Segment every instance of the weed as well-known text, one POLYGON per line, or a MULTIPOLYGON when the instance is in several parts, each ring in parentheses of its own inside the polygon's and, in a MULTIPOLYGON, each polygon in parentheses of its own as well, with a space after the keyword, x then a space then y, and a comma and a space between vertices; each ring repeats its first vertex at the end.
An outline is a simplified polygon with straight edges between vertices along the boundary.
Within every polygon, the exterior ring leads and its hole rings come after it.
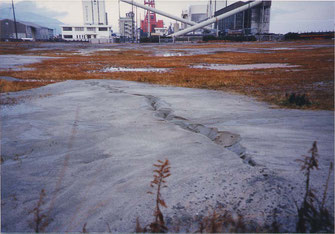
POLYGON ((303 201, 299 208, 297 205, 298 219, 296 230, 298 232, 334 232, 334 227, 333 218, 329 211, 324 206, 326 198, 330 176, 333 169, 333 165, 331 162, 329 169, 328 175, 325 188, 323 195, 322 201, 319 201, 313 189, 310 188, 310 180, 311 170, 319 170, 318 163, 318 153, 317 142, 315 141, 311 149, 309 150, 310 156, 302 156, 304 158, 295 160, 301 164, 301 171, 305 172, 306 179, 305 186, 305 193, 303 201))
POLYGON ((34 213, 34 219, 32 224, 31 222, 31 226, 33 226, 34 230, 36 233, 41 232, 43 232, 45 229, 49 224, 50 220, 45 213, 42 212, 42 207, 45 203, 44 198, 45 200, 46 194, 44 189, 42 189, 40 193, 39 199, 37 205, 36 203, 36 207, 30 212, 33 213, 34 213))
POLYGON ((237 215, 237 217, 233 217, 232 213, 227 211, 225 211, 218 213, 214 210, 213 209, 213 213, 208 216, 204 217, 199 223, 199 229, 197 232, 215 233, 232 232, 238 233, 241 232, 245 232, 246 230, 246 226, 244 222, 243 217, 242 215, 237 215))
POLYGON ((300 106, 298 107, 307 106, 311 105, 311 103, 309 99, 306 94, 301 94, 303 95, 293 93, 289 94, 286 93, 286 101, 285 99, 284 104, 300 106))
POLYGON ((88 233, 87 228, 86 230, 87 223, 85 223, 82 229, 82 233, 88 233))
MULTIPOLYGON (((161 206, 167 208, 167 207, 163 198, 162 197, 161 193, 161 189, 167 187, 165 179, 171 175, 170 172, 170 165, 168 160, 166 159, 164 162, 160 160, 159 159, 157 164, 153 164, 153 166, 157 168, 152 172, 154 172, 153 177, 155 178, 151 181, 150 186, 151 188, 156 189, 155 193, 156 197, 156 204, 154 214, 154 221, 149 225, 143 228, 141 227, 138 218, 136 221, 136 232, 147 232, 147 231, 156 233, 159 232, 165 232, 168 230, 166 226, 165 225, 164 217, 161 211, 161 206)), ((150 191, 147 193, 155 195, 154 194, 154 193, 150 191)))

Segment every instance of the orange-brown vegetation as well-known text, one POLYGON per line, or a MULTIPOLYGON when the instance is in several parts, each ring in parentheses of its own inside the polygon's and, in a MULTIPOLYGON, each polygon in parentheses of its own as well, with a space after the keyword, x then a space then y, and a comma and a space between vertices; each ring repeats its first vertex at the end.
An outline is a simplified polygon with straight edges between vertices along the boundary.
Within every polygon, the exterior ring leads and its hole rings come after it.
POLYGON ((3 93, 9 92, 13 92, 30 89, 35 88, 49 84, 51 83, 49 82, 30 82, 12 81, 0 80, 0 92, 3 93))
MULTIPOLYGON (((334 51, 332 47, 313 48, 290 50, 280 50, 266 53, 217 52, 212 54, 165 57, 154 56, 151 50, 145 47, 135 50, 107 51, 97 52, 87 56, 67 52, 60 56, 64 57, 46 61, 28 66, 37 69, 28 71, 12 71, 0 72, 0 76, 4 75, 18 78, 39 80, 44 81, 35 85, 44 85, 49 83, 67 80, 96 79, 117 79, 153 83, 163 85, 231 91, 255 97, 260 100, 279 105, 286 105, 286 97, 293 93, 301 95, 305 94, 311 104, 299 108, 321 109, 334 110, 334 51), (222 64, 286 63, 300 66, 295 68, 284 68, 249 70, 221 71, 190 68, 190 65, 203 63, 222 64), (170 68, 169 72, 164 73, 152 72, 114 72, 108 73, 99 71, 107 67, 145 67, 170 68)), ((168 45, 159 47, 163 49, 170 49, 197 48, 197 49, 230 47, 241 48, 266 48, 306 46, 323 44, 332 45, 332 41, 308 42, 246 43, 220 43, 184 45, 168 45)), ((55 51, 44 51, 43 55, 60 57, 55 51)), ((6 92, 11 90, 10 84, 6 83, 3 88, 6 92)), ((15 85, 24 88, 28 87, 23 82, 15 85)), ((297 108, 296 104, 287 106, 297 108)), ((13 91, 20 90, 17 86, 13 91)))

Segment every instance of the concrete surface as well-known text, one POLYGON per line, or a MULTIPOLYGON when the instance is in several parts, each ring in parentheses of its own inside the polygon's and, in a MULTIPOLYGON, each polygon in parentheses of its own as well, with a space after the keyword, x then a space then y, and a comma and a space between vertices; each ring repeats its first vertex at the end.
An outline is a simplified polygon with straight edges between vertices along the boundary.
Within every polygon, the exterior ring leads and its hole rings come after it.
MULTIPOLYGON (((9 232, 34 231, 30 225, 34 215, 30 212, 36 205, 42 188, 46 190, 46 203, 41 209, 51 220, 45 231, 62 232, 80 232, 85 224, 88 231, 108 231, 107 222, 113 231, 134 232, 136 217, 143 224, 147 224, 153 220, 154 197, 147 193, 152 176, 153 164, 159 159, 170 159, 172 175, 167 181, 169 187, 161 191, 167 205, 162 211, 169 226, 178 220, 192 228, 197 228, 196 217, 207 215, 214 208, 220 207, 244 215, 246 220, 252 220, 259 223, 272 221, 273 210, 277 207, 277 215, 284 231, 295 231, 296 211, 294 201, 300 202, 304 191, 304 177, 295 159, 308 152, 314 141, 318 141, 320 170, 312 174, 312 186, 321 195, 330 162, 334 162, 334 117, 332 111, 312 111, 277 109, 244 96, 206 90, 156 86, 147 84, 123 81, 103 80, 65 81, 32 90, 9 94, 2 97, 36 96, 16 105, 1 107, 1 143, 3 162, 1 170, 2 176, 2 231, 9 232)), ((334 180, 332 176, 329 190, 327 204, 332 210, 334 199, 334 180)))

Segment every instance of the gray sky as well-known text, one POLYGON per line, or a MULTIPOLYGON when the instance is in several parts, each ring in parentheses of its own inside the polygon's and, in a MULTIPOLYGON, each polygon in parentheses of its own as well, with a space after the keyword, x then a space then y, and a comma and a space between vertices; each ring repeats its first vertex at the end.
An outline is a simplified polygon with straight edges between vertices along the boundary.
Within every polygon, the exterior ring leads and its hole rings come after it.
MULTIPOLYGON (((335 1, 282 1, 272 0, 270 31, 274 33, 284 33, 292 31, 296 32, 317 31, 330 31, 334 30, 334 21, 335 1)), ((81 0, 30 0, 36 4, 37 8, 33 11, 38 14, 39 12, 46 11, 50 12, 50 15, 58 19, 66 24, 82 23, 83 21, 81 0)), ((207 4, 208 0, 156 0, 156 8, 178 16, 180 16, 182 10, 187 8, 190 5, 198 5, 207 4)), ((118 0, 105 0, 110 24, 112 24, 114 31, 118 31, 118 19, 119 15, 118 4, 118 0)), ((126 12, 131 11, 131 5, 120 2, 121 16, 124 16, 126 12)), ((164 17, 158 16, 159 19, 163 19, 166 27, 167 26, 174 21, 164 17)), ((138 17, 144 18, 144 10, 138 8, 138 17)), ((225 5, 226 0, 217 0, 217 7, 225 5)), ((20 2, 24 0, 14 0, 14 3, 20 2)), ((145 2, 142 0, 133 0, 141 3, 145 2)), ((3 2, 10 2, 10 0, 0 0, 3 2)), ((236 1, 228 1, 228 4, 234 2, 236 1)))

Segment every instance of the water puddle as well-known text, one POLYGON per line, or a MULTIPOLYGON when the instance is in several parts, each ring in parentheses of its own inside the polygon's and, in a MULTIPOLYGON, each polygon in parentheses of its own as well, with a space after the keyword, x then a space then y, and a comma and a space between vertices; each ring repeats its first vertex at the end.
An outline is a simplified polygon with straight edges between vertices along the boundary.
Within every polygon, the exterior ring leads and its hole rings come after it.
POLYGON ((121 49, 115 48, 102 48, 95 50, 99 52, 112 51, 121 51, 121 49))
POLYGON ((122 50, 118 48, 95 48, 93 49, 82 49, 77 51, 77 53, 84 56, 88 56, 94 53, 99 52, 108 52, 113 51, 117 52, 122 50))
POLYGON ((297 48, 287 47, 280 47, 276 48, 266 48, 266 50, 280 51, 283 50, 297 50, 297 48))
POLYGON ((157 72, 162 73, 167 72, 170 70, 166 68, 136 68, 118 67, 110 67, 100 70, 103 72, 157 72))
POLYGON ((13 78, 15 77, 4 76, 0 76, 0 80, 13 81, 23 81, 21 79, 13 78))
POLYGON ((157 52, 153 55, 160 57, 175 57, 182 56, 186 56, 188 55, 184 52, 157 52))
POLYGON ((265 63, 263 64, 206 64, 194 65, 190 67, 193 68, 201 69, 214 70, 222 70, 226 71, 235 70, 251 70, 262 69, 281 68, 287 68, 300 67, 296 65, 292 65, 284 63, 265 63))
POLYGON ((6 76, 0 76, 0 80, 4 80, 14 82, 56 82, 56 80, 45 80, 29 79, 20 79, 12 77, 6 76))

